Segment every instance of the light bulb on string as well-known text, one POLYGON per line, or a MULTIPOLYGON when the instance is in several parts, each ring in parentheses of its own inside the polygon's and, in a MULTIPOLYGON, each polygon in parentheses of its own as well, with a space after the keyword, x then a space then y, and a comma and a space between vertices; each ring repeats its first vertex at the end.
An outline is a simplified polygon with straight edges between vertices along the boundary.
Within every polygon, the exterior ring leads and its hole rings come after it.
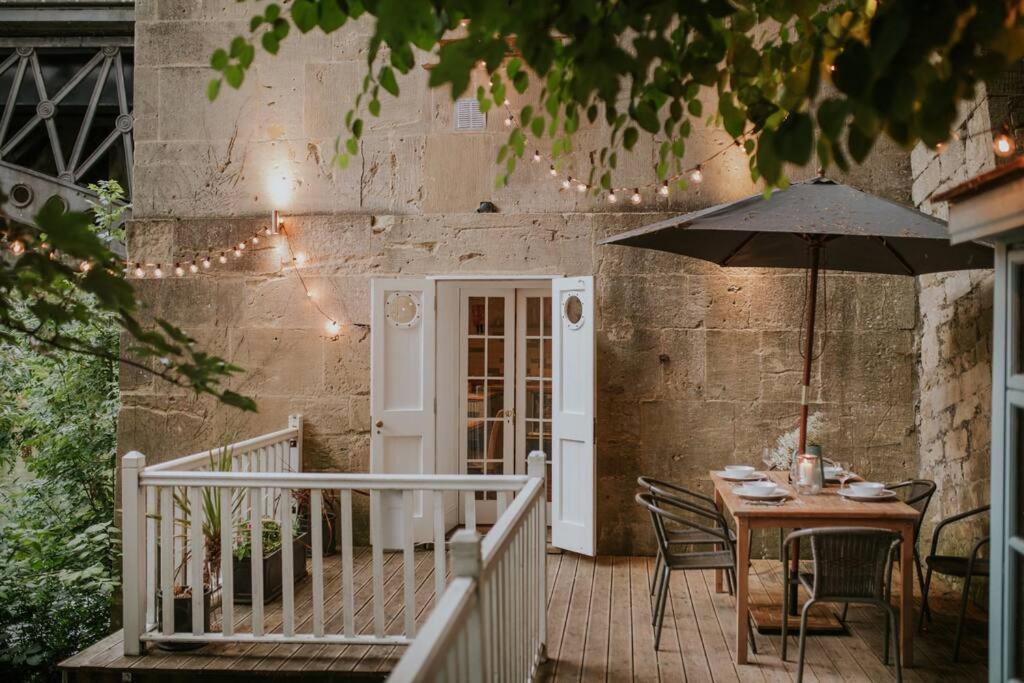
POLYGON ((552 176, 557 176, 557 171, 554 165, 552 164, 549 169, 549 174, 552 176))
POLYGON ((504 125, 507 127, 511 127, 513 124, 513 120, 512 116, 507 116, 504 120, 504 125))
POLYGON ((690 172, 689 176, 691 181, 695 184, 700 184, 703 180, 703 173, 701 168, 699 165, 690 172))
POLYGON ((241 248, 237 247, 233 250, 233 253, 236 258, 240 258, 242 256, 242 252, 241 248))
POLYGON ((341 327, 339 323, 335 321, 331 320, 327 322, 326 327, 328 333, 333 336, 339 334, 341 327))
POLYGON ((610 191, 607 198, 609 203, 613 204, 617 203, 617 198, 616 194, 614 190, 610 191))
POLYGON ((92 265, 88 260, 83 260, 79 265, 79 268, 82 273, 87 273, 92 269, 92 265))
POLYGON ((185 272, 184 268, 179 263, 175 263, 174 272, 177 277, 181 277, 184 276, 185 272))
POLYGON ((1004 158, 1011 156, 1016 150, 1016 145, 1013 139, 1008 133, 1006 126, 1004 126, 1001 132, 993 139, 993 148, 997 156, 1004 158))
POLYGON ((300 267, 305 264, 306 257, 304 252, 297 252, 294 256, 294 261, 296 265, 300 267))
POLYGON ((15 240, 10 243, 9 248, 12 253, 16 255, 19 255, 23 253, 25 249, 24 243, 19 240, 15 240))
POLYGON ((145 272, 141 264, 137 263, 135 268, 134 273, 137 278, 142 278, 145 276, 145 272))
POLYGON ((564 189, 568 189, 572 186, 573 178, 570 176, 568 177, 562 181, 562 186, 564 189))
POLYGON ((211 260, 209 255, 208 255, 202 259, 202 267, 205 269, 209 269, 211 266, 211 260))
POLYGON ((228 259, 224 253, 225 252, 221 252, 218 258, 219 263, 224 264, 226 264, 228 259))
POLYGON ((535 162, 540 162, 541 160, 541 156, 539 152, 540 151, 535 151, 533 155, 532 160, 535 162))
POLYGON ((668 181, 664 181, 662 185, 659 189, 659 194, 664 197, 669 196, 669 186, 668 181))
POLYGON ((258 244, 260 240, 259 239, 258 235, 254 235, 251 239, 251 241, 254 246, 258 244))
POLYGON ((581 182, 577 185, 577 189, 579 193, 585 193, 589 188, 589 186, 585 183, 581 182))
POLYGON ((189 266, 189 270, 192 274, 196 274, 199 270, 199 266, 197 264, 195 260, 193 260, 189 266))
POLYGON ((272 231, 271 227, 268 227, 264 228, 264 235, 269 237, 272 233, 272 231))
POLYGON ((160 264, 157 264, 155 268, 153 273, 156 278, 162 278, 163 276, 163 272, 160 264))
POLYGON ((935 152, 941 155, 947 150, 947 144, 944 142, 938 142, 935 146, 935 152))
POLYGON ((244 250, 246 247, 246 243, 243 241, 238 244, 237 247, 238 250, 244 250))
POLYGON ((312 290, 307 290, 306 293, 307 298, 311 299, 311 300, 315 298, 315 292, 312 290))
POLYGON ((631 197, 631 202, 635 205, 641 204, 642 198, 639 189, 637 187, 631 197))

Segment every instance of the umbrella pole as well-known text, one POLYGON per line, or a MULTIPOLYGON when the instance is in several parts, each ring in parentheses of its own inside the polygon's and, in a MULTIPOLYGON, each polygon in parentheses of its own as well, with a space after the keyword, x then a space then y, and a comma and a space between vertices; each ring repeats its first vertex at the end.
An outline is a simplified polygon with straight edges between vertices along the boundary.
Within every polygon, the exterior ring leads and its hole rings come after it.
MULTIPOLYGON (((808 405, 810 389, 810 382, 814 344, 817 287, 820 264, 821 244, 812 243, 810 249, 810 280, 807 300, 806 323, 807 332, 803 356, 803 366, 799 428, 799 439, 798 454, 806 453, 807 439, 808 405)), ((799 539, 791 545, 790 560, 790 577, 799 577, 799 566, 800 548, 799 539)), ((789 598, 790 614, 796 616, 798 603, 798 584, 794 581, 787 588, 790 592, 789 598)))

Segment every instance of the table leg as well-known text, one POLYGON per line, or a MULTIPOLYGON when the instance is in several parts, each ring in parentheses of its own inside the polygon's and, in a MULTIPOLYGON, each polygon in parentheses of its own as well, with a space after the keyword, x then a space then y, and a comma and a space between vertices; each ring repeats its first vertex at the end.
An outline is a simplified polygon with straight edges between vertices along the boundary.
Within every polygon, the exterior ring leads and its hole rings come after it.
MULTIPOLYGON (((723 578, 723 569, 715 569, 715 589, 716 593, 724 593, 723 578)), ((716 486, 714 494, 715 504, 719 511, 722 512, 723 508, 723 500, 716 486)))
POLYGON ((913 556, 914 538, 914 525, 910 523, 903 526, 901 530, 902 540, 900 551, 900 641, 902 661, 905 667, 913 667, 913 602, 914 580, 913 574, 914 568, 913 556))
POLYGON ((748 640, 749 636, 748 627, 748 580, 750 547, 747 521, 742 517, 736 517, 736 524, 737 547, 736 570, 736 664, 746 664, 748 660, 748 640))

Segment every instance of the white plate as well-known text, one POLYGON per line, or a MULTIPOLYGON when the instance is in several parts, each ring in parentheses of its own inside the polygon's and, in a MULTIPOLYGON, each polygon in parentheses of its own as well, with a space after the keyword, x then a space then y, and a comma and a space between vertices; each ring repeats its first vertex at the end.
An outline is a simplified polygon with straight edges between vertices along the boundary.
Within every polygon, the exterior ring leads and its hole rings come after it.
POLYGON ((855 494, 850 488, 843 488, 838 491, 839 495, 852 500, 869 502, 880 501, 890 501, 898 497, 895 491, 885 489, 878 495, 861 495, 855 494))
POLYGON ((766 475, 760 472, 754 472, 748 475, 736 475, 726 471, 718 471, 716 474, 726 481, 740 482, 749 481, 758 481, 766 478, 766 475))
POLYGON ((766 494, 761 494, 746 490, 746 486, 739 486, 733 489, 734 493, 742 498, 754 500, 780 500, 789 496, 789 491, 782 487, 777 487, 773 492, 766 494))

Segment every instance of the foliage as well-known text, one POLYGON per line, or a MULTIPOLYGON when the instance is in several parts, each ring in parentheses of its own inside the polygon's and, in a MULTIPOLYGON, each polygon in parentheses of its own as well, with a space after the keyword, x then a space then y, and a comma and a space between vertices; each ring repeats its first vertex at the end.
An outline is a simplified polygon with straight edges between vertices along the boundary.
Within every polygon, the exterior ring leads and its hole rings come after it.
POLYGON ((175 384, 215 396, 224 403, 248 410, 256 410, 253 401, 221 386, 221 382, 241 369, 197 348, 193 339, 165 320, 155 319, 155 328, 144 327, 139 317, 142 308, 124 274, 124 264, 108 246, 108 241, 124 239, 119 225, 125 208, 123 189, 113 180, 90 187, 100 195, 91 213, 67 212, 56 196, 44 204, 31 226, 0 215, 0 342, 16 346, 23 340, 60 350, 122 362, 175 384), (90 342, 76 332, 98 319, 113 321, 126 332, 124 349, 90 342))
MULTIPOLYGON (((768 458, 773 469, 780 470, 788 470, 791 466, 799 445, 799 426, 780 435, 772 448, 768 450, 768 458)), ((818 440, 826 427, 826 422, 823 413, 817 412, 809 416, 807 420, 807 438, 809 444, 818 440)))
POLYGON ((584 120, 605 119, 611 132, 607 145, 595 154, 589 185, 610 188, 619 148, 632 149, 642 130, 660 139, 658 174, 663 178, 679 171, 694 119, 720 125, 748 152, 751 177, 784 187, 784 165, 806 165, 815 153, 821 165, 847 168, 850 159, 860 163, 883 132, 905 148, 920 140, 932 147, 949 138, 960 100, 973 98, 976 87, 1024 55, 1024 0, 945 0, 927 3, 911 0, 708 0, 701 2, 594 0, 543 2, 512 0, 292 0, 287 11, 272 1, 250 20, 250 32, 211 54, 211 67, 218 74, 209 84, 208 97, 215 99, 223 81, 238 89, 255 60, 255 41, 273 55, 294 31, 330 33, 366 13, 376 19, 367 50, 368 71, 353 107, 344 118, 347 136, 337 156, 342 164, 359 152, 364 110, 379 117, 382 92, 399 96, 397 73, 406 74, 416 66, 418 50, 429 52, 431 87, 450 85, 453 98, 466 92, 480 63, 490 76, 490 88, 478 87, 476 94, 484 111, 503 104, 510 88, 524 94, 533 79, 541 84, 537 104, 524 107, 497 160, 504 164, 503 183, 527 150, 526 134, 550 138, 554 158, 572 151, 572 138, 584 120), (462 40, 451 39, 464 19, 470 19, 462 40))
MULTIPOLYGON (((262 541, 263 553, 265 557, 281 548, 282 536, 279 522, 271 518, 265 518, 262 522, 262 541)), ((246 523, 239 526, 239 532, 235 539, 234 556, 239 561, 251 558, 252 554, 252 523, 246 523)))
POLYGON ((55 677, 54 663, 106 635, 110 625, 110 599, 116 587, 119 562, 118 538, 113 524, 116 415, 119 407, 117 350, 119 333, 114 316, 92 307, 88 302, 75 301, 91 313, 63 324, 63 333, 102 353, 81 355, 47 347, 23 337, 4 335, 0 340, 0 472, 5 484, 0 491, 0 680, 38 680, 55 677))

